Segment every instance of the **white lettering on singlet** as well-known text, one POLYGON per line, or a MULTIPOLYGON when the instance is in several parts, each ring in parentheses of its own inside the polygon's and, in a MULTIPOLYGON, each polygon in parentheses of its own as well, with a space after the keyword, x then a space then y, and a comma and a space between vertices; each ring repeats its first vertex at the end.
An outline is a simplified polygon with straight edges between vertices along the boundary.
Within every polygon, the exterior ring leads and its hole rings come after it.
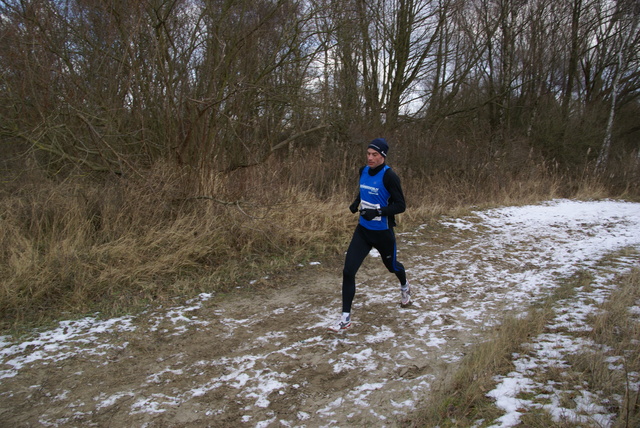
POLYGON ((369 194, 376 195, 378 195, 379 191, 379 188, 374 187, 363 184, 362 185, 361 183, 360 188, 369 191, 369 194))

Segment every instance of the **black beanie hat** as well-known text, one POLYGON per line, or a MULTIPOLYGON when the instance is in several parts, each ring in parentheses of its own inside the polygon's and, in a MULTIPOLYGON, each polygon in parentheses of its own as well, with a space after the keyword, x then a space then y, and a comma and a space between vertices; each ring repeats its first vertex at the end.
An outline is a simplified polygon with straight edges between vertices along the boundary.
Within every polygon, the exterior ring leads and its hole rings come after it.
POLYGON ((377 138, 373 140, 369 144, 368 148, 374 149, 375 150, 381 154, 382 156, 386 158, 388 151, 389 148, 387 143, 385 139, 383 138, 377 138))

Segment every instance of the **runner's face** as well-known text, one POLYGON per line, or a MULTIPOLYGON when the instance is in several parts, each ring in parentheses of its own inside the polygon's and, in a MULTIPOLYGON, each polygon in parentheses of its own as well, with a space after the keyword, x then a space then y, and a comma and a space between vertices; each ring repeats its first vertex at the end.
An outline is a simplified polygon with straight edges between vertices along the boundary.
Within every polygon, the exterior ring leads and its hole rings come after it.
POLYGON ((368 148, 370 149, 367 149, 367 164, 371 169, 375 168, 384 163, 385 159, 380 153, 373 149, 368 148))

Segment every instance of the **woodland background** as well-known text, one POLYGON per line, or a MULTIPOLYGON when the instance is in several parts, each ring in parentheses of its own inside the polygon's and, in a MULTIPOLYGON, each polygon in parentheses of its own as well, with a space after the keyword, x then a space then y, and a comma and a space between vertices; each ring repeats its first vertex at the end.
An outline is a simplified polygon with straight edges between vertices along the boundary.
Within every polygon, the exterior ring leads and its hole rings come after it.
POLYGON ((434 214, 479 204, 522 203, 554 197, 637 197, 640 186, 640 2, 633 0, 144 0, 4 0, 0 5, 0 272, 0 314, 4 325, 96 309, 115 311, 173 295, 227 287, 261 271, 272 272, 311 257, 340 255, 355 220, 344 211, 355 192, 355 175, 368 140, 385 136, 391 145, 389 163, 400 173, 409 203, 405 222, 427 221, 434 214))

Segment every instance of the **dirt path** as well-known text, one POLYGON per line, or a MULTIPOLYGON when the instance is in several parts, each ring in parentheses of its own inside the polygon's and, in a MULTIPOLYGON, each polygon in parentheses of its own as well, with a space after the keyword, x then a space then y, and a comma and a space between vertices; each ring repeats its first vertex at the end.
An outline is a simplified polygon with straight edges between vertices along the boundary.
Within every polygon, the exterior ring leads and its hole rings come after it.
POLYGON ((577 269, 588 267, 609 251, 628 246, 640 246, 640 214, 631 220, 616 207, 599 214, 598 221, 576 214, 576 219, 547 215, 544 221, 516 220, 506 210, 498 210, 423 228, 399 235, 400 259, 408 267, 416 301, 412 307, 399 308, 399 292, 393 276, 385 271, 379 258, 369 257, 359 274, 352 329, 337 335, 326 332, 327 322, 337 317, 340 306, 340 273, 315 264, 305 267, 292 285, 251 295, 242 291, 227 297, 204 295, 180 305, 152 309, 138 316, 101 321, 92 318, 61 323, 59 327, 16 342, 0 338, 0 418, 4 426, 143 426, 147 427, 204 426, 397 426, 446 370, 463 356, 466 348, 481 339, 483 331, 497 323, 506 310, 523 310, 531 300, 577 269))

